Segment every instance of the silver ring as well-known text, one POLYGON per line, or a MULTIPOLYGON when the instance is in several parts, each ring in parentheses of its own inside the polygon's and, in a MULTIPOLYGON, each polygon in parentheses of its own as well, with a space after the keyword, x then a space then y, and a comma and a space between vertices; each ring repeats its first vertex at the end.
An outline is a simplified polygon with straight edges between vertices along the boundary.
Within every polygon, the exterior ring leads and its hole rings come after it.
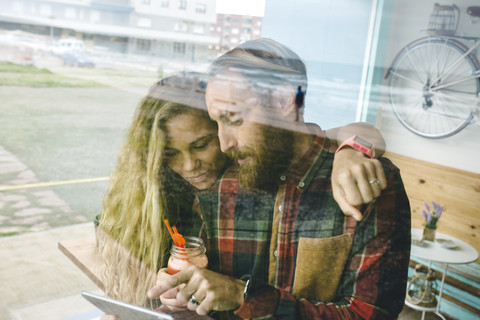
POLYGON ((192 296, 191 296, 189 301, 193 304, 197 306, 200 305, 200 302, 196 299, 194 295, 192 293, 192 296))
POLYGON ((372 179, 368 182, 371 184, 375 184, 378 188, 380 185, 380 181, 377 179, 372 179))

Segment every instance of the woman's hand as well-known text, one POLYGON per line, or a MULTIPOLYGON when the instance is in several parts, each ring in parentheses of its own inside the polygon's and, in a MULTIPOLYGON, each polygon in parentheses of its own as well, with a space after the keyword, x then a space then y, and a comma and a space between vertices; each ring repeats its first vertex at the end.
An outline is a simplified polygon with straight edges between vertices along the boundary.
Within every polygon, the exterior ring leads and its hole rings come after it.
POLYGON ((219 311, 232 310, 238 308, 243 302, 243 294, 245 286, 245 282, 241 280, 232 278, 206 269, 196 267, 192 265, 174 275, 160 275, 155 286, 149 291, 148 295, 151 299, 159 297, 163 300, 169 298, 168 302, 176 307, 181 307, 185 306, 190 310, 194 310, 200 315, 207 315, 211 310, 219 311), (196 300, 196 305, 192 302, 196 300), (177 292, 172 290, 178 290, 177 292))
POLYGON ((168 290, 162 294, 160 295, 160 299, 164 307, 165 307, 173 311, 180 311, 187 310, 187 303, 185 303, 178 301, 177 296, 180 291, 185 285, 186 284, 181 284, 181 285, 168 290))

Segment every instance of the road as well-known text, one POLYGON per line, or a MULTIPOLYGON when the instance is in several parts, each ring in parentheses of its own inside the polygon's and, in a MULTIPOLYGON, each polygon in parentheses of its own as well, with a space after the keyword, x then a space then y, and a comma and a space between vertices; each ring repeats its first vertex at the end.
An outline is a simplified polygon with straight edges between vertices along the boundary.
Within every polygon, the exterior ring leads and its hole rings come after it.
MULTIPOLYGON (((115 164, 117 155, 138 102, 156 79, 153 73, 132 72, 110 68, 82 70, 82 69, 62 67, 55 58, 44 59, 40 67, 47 67, 57 73, 90 79, 102 82, 111 87, 99 88, 56 88, 0 87, 0 179, 0 188, 42 182, 50 182, 108 177, 115 164)), ((41 230, 91 221, 101 211, 101 201, 108 184, 107 180, 98 182, 78 183, 42 188, 32 188, 0 191, 0 236, 41 230)))

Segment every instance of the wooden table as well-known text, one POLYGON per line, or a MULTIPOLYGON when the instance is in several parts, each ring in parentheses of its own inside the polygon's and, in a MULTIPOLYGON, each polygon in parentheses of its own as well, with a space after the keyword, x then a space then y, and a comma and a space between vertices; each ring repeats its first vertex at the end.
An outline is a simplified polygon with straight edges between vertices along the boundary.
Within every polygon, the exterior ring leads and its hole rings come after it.
POLYGON ((90 237, 73 240, 66 240, 58 242, 58 248, 82 271, 104 292, 104 286, 98 276, 99 268, 101 265, 101 259, 97 252, 95 235, 90 237))
MULTIPOLYGON (((76 240, 66 240, 58 242, 58 248, 79 268, 104 292, 104 286, 97 275, 102 262, 101 258, 97 253, 95 236, 85 238, 76 240)), ((192 320, 213 320, 213 318, 208 316, 199 316, 196 312, 188 310, 176 312, 168 311, 169 310, 163 311, 171 315, 174 319, 185 320, 187 319, 192 320)))

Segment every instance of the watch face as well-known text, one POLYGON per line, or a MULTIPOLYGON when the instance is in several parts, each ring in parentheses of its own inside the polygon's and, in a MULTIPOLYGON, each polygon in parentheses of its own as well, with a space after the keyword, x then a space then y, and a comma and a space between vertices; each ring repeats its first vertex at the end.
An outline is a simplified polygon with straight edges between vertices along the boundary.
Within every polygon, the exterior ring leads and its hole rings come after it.
POLYGON ((364 146, 369 149, 372 149, 373 145, 373 144, 357 136, 356 136, 354 140, 356 142, 364 146))

